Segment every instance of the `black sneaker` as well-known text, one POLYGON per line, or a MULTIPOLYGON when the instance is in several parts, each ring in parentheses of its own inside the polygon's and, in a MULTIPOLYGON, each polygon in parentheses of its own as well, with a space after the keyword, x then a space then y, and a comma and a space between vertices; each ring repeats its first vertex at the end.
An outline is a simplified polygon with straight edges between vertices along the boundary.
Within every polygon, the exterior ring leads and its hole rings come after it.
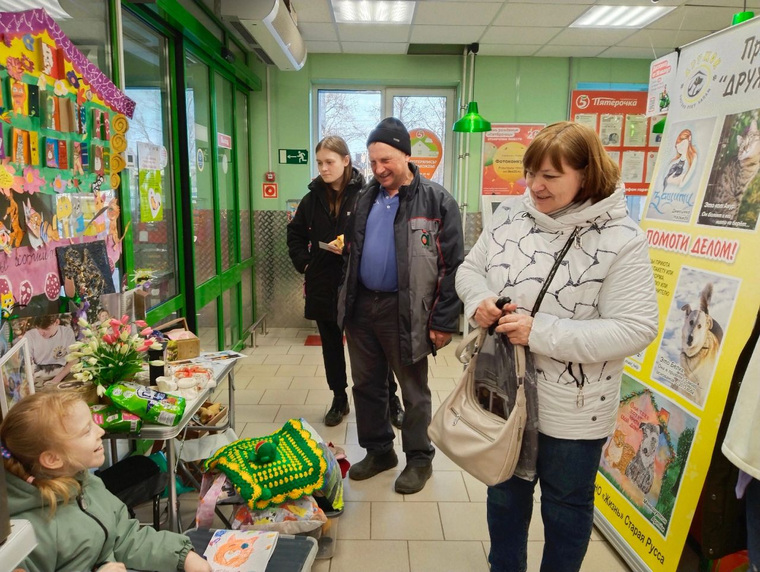
POLYGON ((348 400, 348 396, 342 396, 338 397, 334 397, 330 408, 326 414, 324 420, 325 426, 335 426, 341 423, 343 417, 349 413, 350 411, 348 400))
POLYGON ((400 430, 402 428, 404 417, 404 410, 403 410, 399 399, 395 394, 390 397, 389 405, 390 419, 392 425, 400 430))
POLYGON ((396 492, 400 494, 413 494, 419 492, 424 488, 425 484, 432 474, 432 464, 425 464, 427 465, 415 466, 407 465, 396 480, 394 487, 396 492))

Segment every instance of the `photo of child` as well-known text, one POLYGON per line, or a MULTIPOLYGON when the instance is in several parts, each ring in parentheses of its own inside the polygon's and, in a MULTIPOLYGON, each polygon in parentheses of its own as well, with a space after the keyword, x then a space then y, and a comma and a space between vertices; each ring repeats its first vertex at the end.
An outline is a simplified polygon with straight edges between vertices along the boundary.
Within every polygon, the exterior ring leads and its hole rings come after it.
POLYGON ((40 388, 44 385, 52 385, 60 383, 68 375, 73 364, 67 361, 69 346, 75 342, 76 336, 71 324, 71 314, 51 314, 28 318, 13 321, 14 343, 20 339, 26 339, 31 359, 34 376, 35 386, 40 388))

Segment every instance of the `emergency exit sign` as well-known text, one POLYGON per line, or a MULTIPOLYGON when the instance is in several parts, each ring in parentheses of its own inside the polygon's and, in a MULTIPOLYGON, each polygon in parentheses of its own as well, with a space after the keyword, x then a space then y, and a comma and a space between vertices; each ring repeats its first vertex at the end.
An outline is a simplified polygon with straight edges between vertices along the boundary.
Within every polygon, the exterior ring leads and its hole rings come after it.
POLYGON ((279 164, 308 164, 308 151, 304 149, 279 149, 279 164))

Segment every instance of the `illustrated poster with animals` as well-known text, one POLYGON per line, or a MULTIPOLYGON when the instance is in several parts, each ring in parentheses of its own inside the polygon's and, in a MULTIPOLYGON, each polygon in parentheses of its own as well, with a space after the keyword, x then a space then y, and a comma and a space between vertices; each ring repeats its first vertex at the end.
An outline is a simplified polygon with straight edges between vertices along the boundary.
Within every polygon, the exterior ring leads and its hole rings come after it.
POLYGON ((75 47, 52 18, 42 8, 18 13, 0 13, 0 303, 6 310, 15 304, 41 306, 60 297, 62 283, 55 253, 57 247, 77 245, 97 240, 105 241, 110 280, 121 254, 120 208, 116 193, 120 183, 120 173, 125 166, 126 133, 135 104, 75 47))
POLYGON ((610 539, 633 570, 676 571, 695 514, 716 442, 736 364, 749 338, 760 304, 760 241, 756 224, 760 205, 760 83, 749 78, 756 78, 760 47, 760 19, 754 19, 684 47, 680 52, 673 86, 669 91, 670 107, 641 222, 649 244, 660 313, 658 336, 647 349, 627 359, 615 432, 604 446, 596 486, 596 525, 610 539))

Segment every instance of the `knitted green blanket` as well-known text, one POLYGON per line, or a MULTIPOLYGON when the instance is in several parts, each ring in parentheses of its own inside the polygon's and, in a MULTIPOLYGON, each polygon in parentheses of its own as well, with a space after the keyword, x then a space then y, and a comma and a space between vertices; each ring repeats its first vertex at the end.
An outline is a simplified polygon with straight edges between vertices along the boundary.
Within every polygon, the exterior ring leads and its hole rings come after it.
POLYGON ((225 473, 238 492, 252 510, 264 509, 272 505, 277 505, 289 499, 295 500, 322 487, 327 465, 321 448, 298 419, 291 419, 277 432, 263 437, 238 440, 218 450, 204 465, 205 470, 217 469, 225 473))

